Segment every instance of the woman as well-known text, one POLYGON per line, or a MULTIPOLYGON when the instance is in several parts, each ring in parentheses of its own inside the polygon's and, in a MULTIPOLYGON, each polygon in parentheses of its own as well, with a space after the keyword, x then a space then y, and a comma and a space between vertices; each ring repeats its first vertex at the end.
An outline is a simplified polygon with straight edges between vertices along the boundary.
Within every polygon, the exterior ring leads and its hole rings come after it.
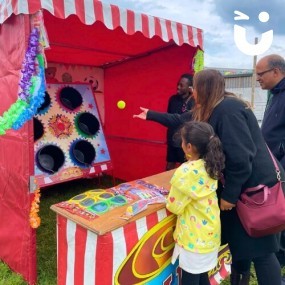
POLYGON ((255 116, 247 104, 231 93, 225 91, 225 84, 223 76, 216 70, 207 69, 199 72, 194 77, 194 88, 193 95, 195 99, 195 106, 192 115, 188 112, 181 115, 155 112, 141 107, 142 112, 134 117, 158 122, 165 126, 179 127, 183 122, 190 120, 193 115, 193 120, 208 122, 213 128, 222 143, 225 156, 224 185, 220 185, 218 192, 220 199, 222 230, 222 243, 228 243, 232 254, 233 261, 232 266, 231 285, 249 284, 250 264, 254 263, 257 279, 259 285, 281 285, 281 268, 274 253, 278 250, 278 239, 276 234, 258 238, 249 237, 242 226, 235 209, 235 205, 244 189, 262 184, 272 186, 277 182, 274 165, 268 151, 255 116))

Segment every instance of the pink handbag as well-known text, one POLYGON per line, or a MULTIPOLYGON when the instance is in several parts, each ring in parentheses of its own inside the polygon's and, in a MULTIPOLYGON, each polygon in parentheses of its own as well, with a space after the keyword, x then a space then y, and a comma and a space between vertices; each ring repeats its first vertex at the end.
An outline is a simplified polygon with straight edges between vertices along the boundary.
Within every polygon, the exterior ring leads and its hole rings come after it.
POLYGON ((274 186, 270 187, 263 185, 259 185, 255 187, 245 189, 245 191, 241 195, 236 205, 236 209, 241 222, 248 235, 252 237, 260 237, 280 232, 285 229, 285 199, 282 187, 282 183, 279 169, 274 157, 269 150, 271 156, 275 165, 278 182, 274 186))

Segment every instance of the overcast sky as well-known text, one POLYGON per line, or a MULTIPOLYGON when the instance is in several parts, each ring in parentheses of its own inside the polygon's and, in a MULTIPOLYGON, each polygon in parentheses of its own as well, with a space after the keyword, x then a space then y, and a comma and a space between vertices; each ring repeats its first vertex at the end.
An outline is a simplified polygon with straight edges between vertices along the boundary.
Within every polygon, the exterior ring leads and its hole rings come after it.
POLYGON ((203 29, 204 33, 205 66, 210 67, 251 69, 253 66, 253 56, 244 55, 235 45, 233 29, 234 29, 234 23, 246 28, 247 41, 253 44, 256 38, 261 39, 261 35, 269 30, 273 29, 273 41, 271 47, 265 53, 258 56, 259 58, 267 54, 276 53, 285 57, 285 0, 184 0, 101 0, 109 3, 138 12, 183 23, 203 29), (235 9, 249 16, 249 20, 234 21, 235 9), (258 17, 261 12, 267 12, 270 19, 266 22, 261 22, 258 17))

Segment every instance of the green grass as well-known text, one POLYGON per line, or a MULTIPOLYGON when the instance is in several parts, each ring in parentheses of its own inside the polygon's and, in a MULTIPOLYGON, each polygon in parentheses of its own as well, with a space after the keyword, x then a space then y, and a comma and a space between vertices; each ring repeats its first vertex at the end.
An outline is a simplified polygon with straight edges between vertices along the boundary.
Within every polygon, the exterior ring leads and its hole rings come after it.
MULTIPOLYGON (((40 210, 41 224, 37 231, 37 248, 38 280, 37 285, 56 285, 57 276, 56 269, 56 215, 50 208, 51 205, 67 200, 74 196, 90 189, 103 188, 109 188, 113 186, 113 179, 109 176, 105 176, 100 179, 84 179, 58 184, 41 190, 41 197, 40 210)), ((11 271, 8 266, 0 262, 0 285, 26 285, 27 283, 23 280, 21 276, 11 271)), ((257 285, 256 277, 252 277, 249 285, 257 285)), ((230 285, 229 280, 225 280, 220 285, 230 285)), ((123 182, 116 180, 116 184, 123 182)), ((254 276, 255 276, 253 268, 252 270, 254 276)), ((285 269, 283 269, 283 273, 285 273, 285 269)))
MULTIPOLYGON (((41 195, 40 210, 39 214, 41 218, 41 224, 37 231, 37 259, 38 285, 56 285, 57 272, 56 271, 56 213, 49 209, 51 205, 67 200, 76 195, 91 189, 102 188, 109 188, 113 186, 113 179, 109 176, 104 176, 99 179, 83 179, 59 184, 45 188, 41 190, 41 195)), ((27 283, 23 280, 21 276, 11 271, 4 263, 0 262, 0 285, 26 285, 27 283)), ((122 181, 116 180, 116 183, 122 183, 122 181)))

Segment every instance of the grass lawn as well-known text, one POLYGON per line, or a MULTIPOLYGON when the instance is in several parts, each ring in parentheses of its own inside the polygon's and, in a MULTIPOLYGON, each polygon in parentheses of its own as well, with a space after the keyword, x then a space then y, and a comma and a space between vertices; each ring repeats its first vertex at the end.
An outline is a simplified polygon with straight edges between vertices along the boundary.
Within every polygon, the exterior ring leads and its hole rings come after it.
MULTIPOLYGON (((56 214, 49 209, 51 205, 67 200, 74 196, 90 189, 103 188, 109 188, 113 186, 112 178, 108 176, 104 176, 100 180, 96 179, 89 179, 77 180, 56 185, 41 190, 41 197, 40 210, 41 224, 37 231, 37 253, 38 275, 38 285, 56 285, 56 214)), ((0 285, 25 285, 27 284, 21 277, 10 270, 5 264, 0 262, 0 285)), ((249 284, 253 285, 258 285, 254 276, 249 284)), ((230 285, 230 281, 226 280, 221 283, 221 285, 230 285)), ((117 184, 122 183, 122 181, 115 180, 117 184)), ((254 275, 254 270, 252 270, 252 271, 254 275)))

